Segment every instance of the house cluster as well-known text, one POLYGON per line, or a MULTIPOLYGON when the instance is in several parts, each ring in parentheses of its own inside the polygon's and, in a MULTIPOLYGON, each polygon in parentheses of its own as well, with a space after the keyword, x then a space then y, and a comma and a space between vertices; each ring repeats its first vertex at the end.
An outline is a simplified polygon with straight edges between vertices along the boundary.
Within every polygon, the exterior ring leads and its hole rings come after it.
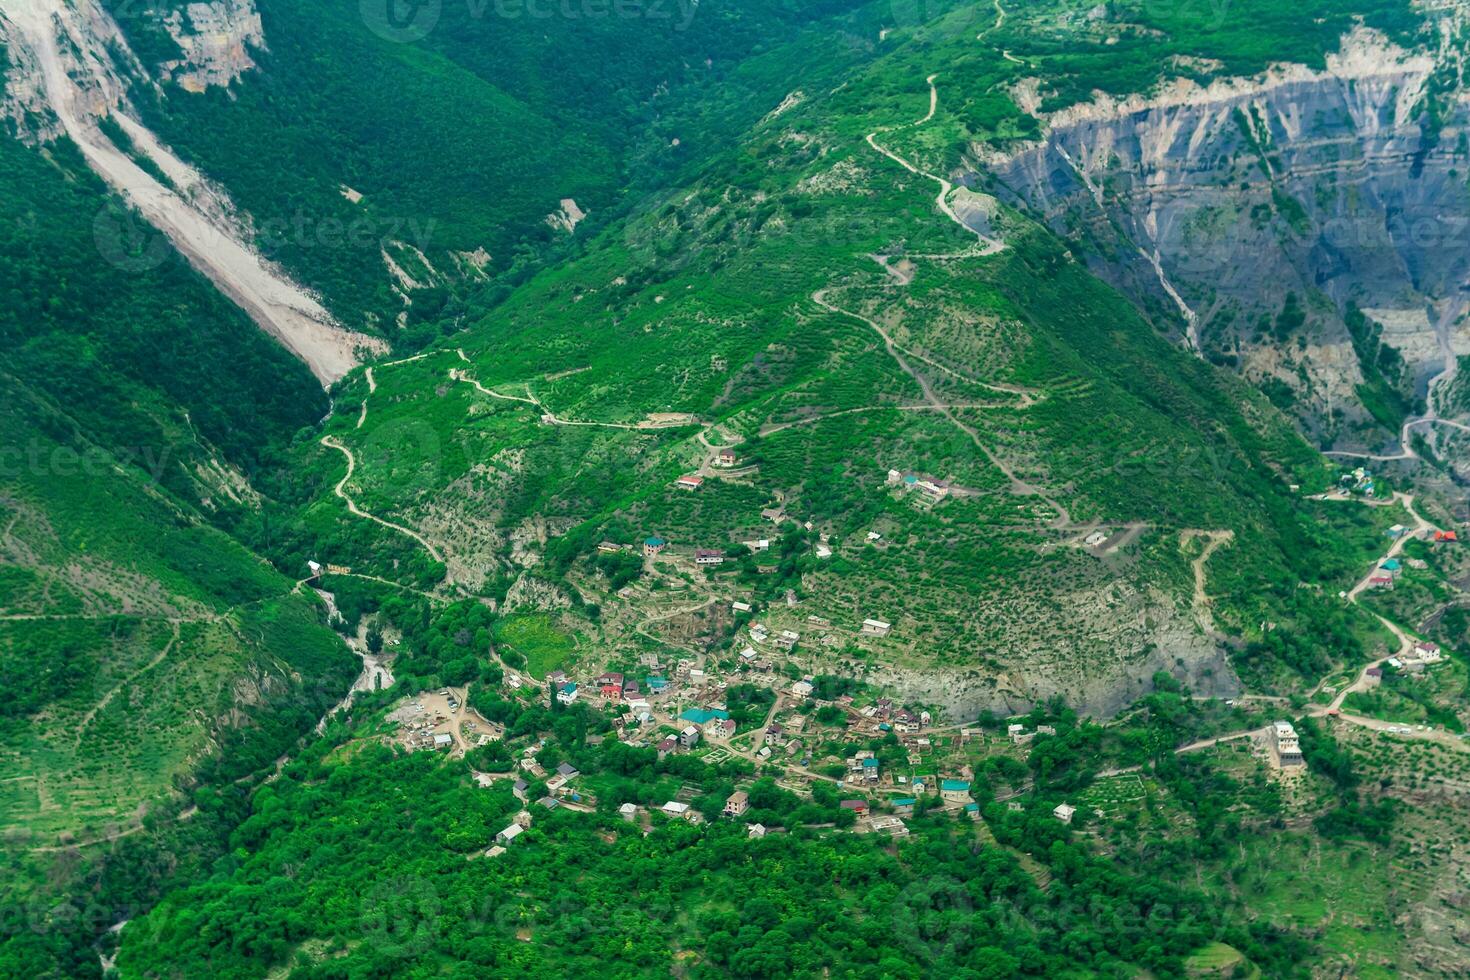
POLYGON ((688 734, 697 742, 701 734, 705 737, 721 740, 727 740, 735 736, 737 725, 723 706, 707 708, 690 708, 680 714, 677 720, 687 723, 680 736, 681 740, 688 734))
POLYGON ((1363 467, 1357 467, 1349 473, 1345 473, 1339 480, 1339 486, 1343 491, 1359 493, 1372 498, 1375 494, 1374 480, 1371 473, 1363 467))
POLYGON ((1012 744, 1019 745, 1026 744, 1041 735, 1048 735, 1053 736, 1057 734, 1055 727, 1050 725, 1038 725, 1034 731, 1027 732, 1025 724, 1015 723, 1010 723, 1007 729, 1007 735, 1012 744))
POLYGON ((548 773, 537 758, 545 742, 539 742, 526 748, 518 764, 520 771, 526 775, 517 778, 512 787, 514 795, 523 802, 527 802, 530 785, 525 776, 545 781, 548 794, 535 801, 535 805, 551 811, 566 802, 581 808, 595 804, 595 798, 587 794, 574 783, 581 774, 574 766, 565 762, 558 765, 554 773, 548 773))
POLYGON ((1370 588, 1392 590, 1403 570, 1401 562, 1395 558, 1387 558, 1380 563, 1370 577, 1369 584, 1370 588))
POLYGON ((864 785, 876 785, 880 778, 880 764, 873 751, 865 750, 859 752, 848 760, 849 771, 846 778, 846 782, 864 785))
POLYGON ((1441 662, 1444 658, 1439 645, 1433 641, 1421 640, 1416 642, 1411 653, 1402 657, 1391 657, 1386 661, 1391 667, 1409 674, 1420 674, 1430 665, 1441 662))
MULTIPOLYGON (((642 680, 613 671, 606 672, 584 685, 569 679, 564 671, 554 671, 547 679, 555 693, 556 700, 563 704, 573 704, 583 697, 599 698, 604 705, 621 705, 625 712, 613 722, 619 727, 635 727, 654 721, 654 703, 671 691, 671 682, 661 674, 649 673, 642 680)), ((660 668, 655 660, 648 667, 654 671, 660 668)))
POLYGON ((897 470, 891 469, 887 472, 886 485, 899 490, 904 493, 915 493, 920 503, 932 505, 942 500, 950 494, 952 486, 946 481, 942 481, 912 473, 902 473, 897 470))
POLYGON ((507 848, 520 836, 532 826, 532 817, 529 811, 522 810, 515 815, 512 823, 496 834, 494 839, 495 843, 485 853, 487 857, 496 857, 506 852, 507 848))
POLYGON ((800 643, 801 637, 800 633, 788 629, 784 629, 774 632, 763 623, 753 623, 747 631, 750 639, 755 644, 764 645, 768 643, 781 650, 791 652, 800 643))
MULTIPOLYGON (((725 557, 724 552, 712 549, 697 548, 694 553, 695 564, 700 567, 711 567, 723 564, 725 557)), ((669 542, 656 534, 645 538, 642 544, 642 553, 645 558, 652 559, 662 555, 669 547, 669 542)), ((612 545, 613 550, 620 550, 620 546, 612 545)), ((600 551, 604 546, 599 545, 600 551)))

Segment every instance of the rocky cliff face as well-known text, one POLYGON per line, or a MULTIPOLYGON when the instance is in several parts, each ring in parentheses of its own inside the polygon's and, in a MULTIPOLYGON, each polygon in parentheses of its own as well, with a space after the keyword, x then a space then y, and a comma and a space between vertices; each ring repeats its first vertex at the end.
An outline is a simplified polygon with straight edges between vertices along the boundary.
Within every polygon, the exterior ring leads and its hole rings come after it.
POLYGON ((249 51, 265 49, 265 40, 260 16, 251 0, 215 0, 210 3, 191 3, 184 9, 170 12, 164 23, 183 55, 181 59, 162 65, 161 69, 187 91, 199 93, 212 86, 226 87, 256 66, 249 51))
MULTIPOLYGON (((20 138, 43 144, 67 136, 76 144, 92 169, 183 256, 263 328, 308 365, 325 386, 343 376, 359 362, 361 349, 383 349, 381 341, 343 329, 315 297, 261 258, 248 231, 248 221, 238 215, 227 194, 173 152, 139 121, 128 98, 133 87, 156 85, 149 72, 133 54, 117 24, 96 0, 0 0, 0 38, 8 63, 0 112, 20 138), (127 137, 119 146, 100 123, 109 118, 127 137)), ((197 86, 228 83, 250 63, 245 47, 260 40, 260 21, 251 0, 219 0, 211 4, 192 4, 166 22, 185 55, 168 70, 197 86)), ((124 267, 132 260, 120 246, 123 234, 102 216, 97 227, 99 257, 124 267)), ((163 261, 162 241, 150 261, 163 261)))
MULTIPOLYGON (((1083 246, 1092 265, 1203 355, 1237 368, 1288 406, 1323 443, 1368 447, 1395 441, 1387 426, 1370 419, 1363 390, 1377 381, 1413 405, 1456 355, 1470 354, 1470 331, 1462 320, 1465 290, 1470 289, 1470 154, 1461 69, 1462 35, 1457 23, 1445 22, 1438 51, 1410 53, 1365 30, 1354 31, 1320 72, 1289 65, 1255 79, 1175 83, 1152 96, 1094 102, 1044 117, 1044 140, 1011 153, 973 151, 977 168, 993 175, 999 194, 1083 246), (1348 312, 1353 305, 1367 314, 1355 346, 1348 312)), ((1018 100, 1035 111, 1045 93, 1034 79, 1017 90, 1018 100)))

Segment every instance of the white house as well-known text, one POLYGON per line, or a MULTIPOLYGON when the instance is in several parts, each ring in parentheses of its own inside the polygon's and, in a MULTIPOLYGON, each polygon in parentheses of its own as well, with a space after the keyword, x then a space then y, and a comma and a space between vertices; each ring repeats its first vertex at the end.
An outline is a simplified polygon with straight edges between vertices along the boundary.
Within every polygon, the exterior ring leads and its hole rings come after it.
POLYGON ((1283 767, 1298 766, 1303 765, 1304 761, 1297 734, 1291 724, 1284 720, 1279 720, 1273 723, 1271 731, 1273 743, 1277 756, 1279 765, 1283 767))
POLYGON ((882 637, 888 635, 891 630, 891 624, 886 622, 874 619, 867 619, 862 622, 861 634, 882 637))
POLYGON ((1058 805, 1053 811, 1053 816, 1060 821, 1067 824, 1071 823, 1076 812, 1075 807, 1065 803, 1058 805))
POLYGON ((668 801, 661 809, 667 816, 682 818, 689 812, 690 808, 689 804, 676 801, 668 801))
POLYGON ((513 823, 497 834, 495 840, 502 845, 510 843, 525 831, 525 828, 518 823, 513 823))
POLYGON ((1415 644, 1415 653, 1417 658, 1426 663, 1438 662, 1442 657, 1439 645, 1431 641, 1425 641, 1421 640, 1415 644))
POLYGON ((736 729, 736 724, 733 719, 725 718, 716 718, 707 723, 706 730, 712 738, 728 739, 734 736, 736 729))

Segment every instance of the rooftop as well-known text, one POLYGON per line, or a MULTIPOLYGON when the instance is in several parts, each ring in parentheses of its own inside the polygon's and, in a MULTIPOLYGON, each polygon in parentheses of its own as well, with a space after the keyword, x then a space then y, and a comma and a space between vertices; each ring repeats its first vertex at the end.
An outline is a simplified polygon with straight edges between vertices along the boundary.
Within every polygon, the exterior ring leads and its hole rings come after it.
POLYGON ((680 714, 678 719, 687 721, 697 725, 702 725, 716 719, 724 720, 730 717, 728 712, 716 709, 701 709, 691 708, 680 714))

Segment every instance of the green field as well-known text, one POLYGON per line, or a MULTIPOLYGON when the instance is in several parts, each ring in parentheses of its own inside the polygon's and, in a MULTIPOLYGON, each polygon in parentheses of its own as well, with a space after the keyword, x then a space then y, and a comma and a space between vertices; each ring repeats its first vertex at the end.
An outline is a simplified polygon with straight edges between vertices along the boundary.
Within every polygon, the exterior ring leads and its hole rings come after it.
POLYGON ((557 629, 549 617, 542 615, 516 615, 500 620, 495 626, 495 641, 507 647, 525 659, 529 673, 536 678, 543 678, 553 671, 570 669, 574 662, 577 645, 575 638, 557 629))

